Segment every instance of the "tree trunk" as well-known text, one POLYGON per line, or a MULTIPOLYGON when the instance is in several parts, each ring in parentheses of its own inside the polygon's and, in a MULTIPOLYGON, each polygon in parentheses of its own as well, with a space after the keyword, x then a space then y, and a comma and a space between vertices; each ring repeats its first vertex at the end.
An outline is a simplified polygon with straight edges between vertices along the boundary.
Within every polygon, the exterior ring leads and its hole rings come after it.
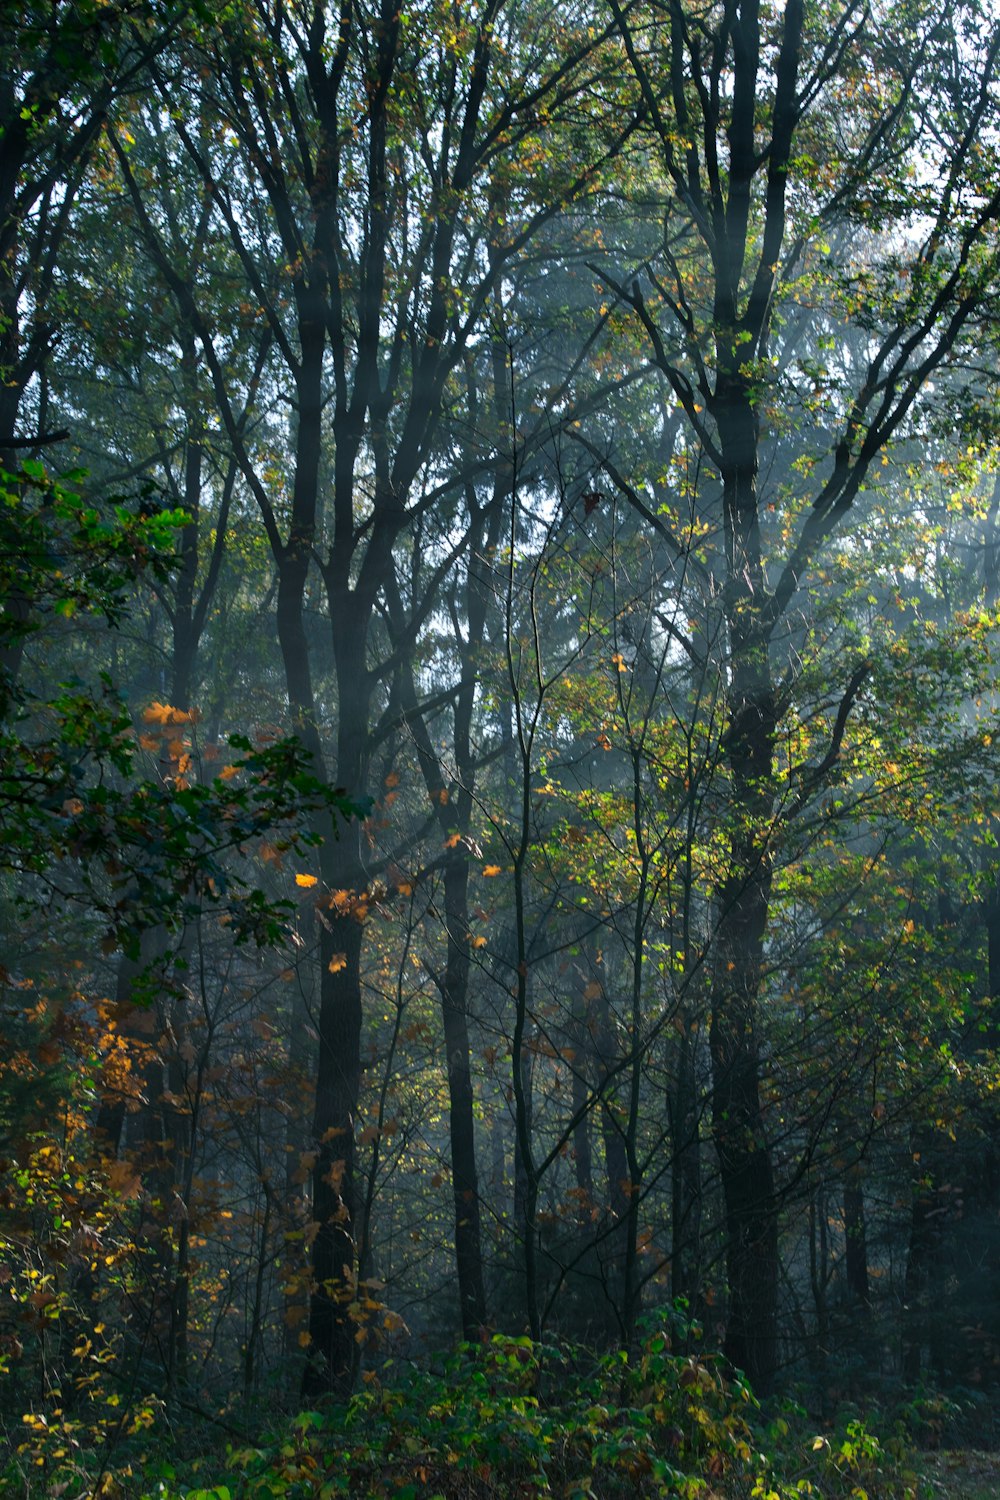
POLYGON ((577 1197, 577 1220, 582 1228, 590 1223, 594 1196, 593 1157, 591 1138, 591 1091, 589 1063, 593 1052, 593 1035, 590 1028, 592 1009, 588 981, 575 997, 570 1034, 574 1055, 572 1062, 572 1104, 573 1116, 576 1121, 573 1132, 573 1158, 577 1197))
POLYGON ((860 1161, 855 1161, 846 1171, 843 1186, 843 1204, 845 1235, 845 1273, 848 1296, 853 1305, 866 1316, 871 1311, 862 1169, 860 1161))
POLYGON ((455 1252, 463 1335, 466 1340, 474 1340, 486 1319, 481 1242, 480 1207, 476 1158, 472 1084, 467 1013, 470 958, 469 954, 468 861, 463 849, 462 856, 449 861, 445 873, 445 909, 448 949, 445 975, 441 995, 449 1093, 449 1124, 455 1219, 455 1252))
POLYGON ((700 1126, 695 1062, 696 1052, 695 1034, 682 1014, 683 1029, 679 1038, 674 1089, 668 1101, 672 1151, 671 1164, 671 1288, 674 1299, 686 1302, 689 1315, 696 1317, 700 1290, 701 1237, 700 1232, 702 1190, 701 1177, 700 1126))
POLYGON ((607 995, 602 983, 596 1003, 597 1009, 598 1066, 601 1079, 601 1128, 606 1174, 607 1231, 602 1258, 604 1269, 606 1295, 616 1312, 623 1334, 627 1329, 630 1218, 632 1199, 632 1187, 628 1145, 628 1110, 618 1099, 613 1088, 607 1087, 607 1080, 620 1062, 607 995))
POLYGON ((778 1223, 771 1155, 761 1108, 757 1030, 758 998, 772 884, 772 865, 769 842, 776 715, 767 637, 758 616, 765 597, 757 511, 758 418, 745 377, 738 370, 740 354, 731 337, 719 337, 720 372, 714 406, 722 452, 727 585, 725 602, 730 648, 729 714, 724 743, 730 774, 729 868, 717 896, 716 955, 712 978, 710 1046, 713 1068, 713 1133, 719 1160, 727 1223, 728 1318, 724 1352, 734 1365, 744 1370, 761 1395, 771 1390, 777 1359, 778 1223))
POLYGON ((355 1120, 360 1082, 360 1041, 362 1010, 360 972, 363 926, 353 914, 335 915, 321 933, 321 988, 318 1061, 313 1128, 315 1163, 312 1176, 312 1211, 317 1230, 312 1249, 312 1288, 309 1323, 311 1359, 304 1372, 303 1393, 310 1396, 329 1391, 345 1400, 354 1384, 359 1348, 349 1310, 356 1292, 356 1256, 355 1227, 359 1205, 356 1176, 355 1120))

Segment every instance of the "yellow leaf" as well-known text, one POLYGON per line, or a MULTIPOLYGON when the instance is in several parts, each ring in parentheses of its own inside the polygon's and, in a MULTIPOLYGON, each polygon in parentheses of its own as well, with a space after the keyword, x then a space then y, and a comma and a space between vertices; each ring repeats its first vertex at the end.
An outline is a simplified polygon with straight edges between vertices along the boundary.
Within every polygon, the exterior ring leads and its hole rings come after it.
POLYGON ((170 705, 164 704, 154 699, 151 705, 144 710, 142 717, 145 723, 169 724, 171 721, 173 711, 170 705))
POLYGON ((612 657, 612 661, 619 672, 626 672, 628 668, 623 656, 621 652, 615 652, 612 657))
POLYGON ((177 725, 197 722, 200 716, 196 710, 187 711, 179 709, 167 704, 155 700, 144 711, 142 717, 144 722, 149 723, 170 724, 177 725))
POLYGON ((501 866, 493 864, 485 865, 482 871, 482 875, 487 878, 491 878, 502 874, 501 866))
POLYGON ((307 874, 300 874, 295 875, 296 885, 303 888, 311 888, 317 884, 317 877, 307 874))
POLYGON ((475 949, 479 949, 484 948, 487 944, 487 937, 480 935, 478 935, 472 938, 472 947, 475 949))
POLYGON ((328 972, 335 974, 346 968, 347 964, 347 957, 345 952, 339 952, 332 957, 328 965, 328 972))

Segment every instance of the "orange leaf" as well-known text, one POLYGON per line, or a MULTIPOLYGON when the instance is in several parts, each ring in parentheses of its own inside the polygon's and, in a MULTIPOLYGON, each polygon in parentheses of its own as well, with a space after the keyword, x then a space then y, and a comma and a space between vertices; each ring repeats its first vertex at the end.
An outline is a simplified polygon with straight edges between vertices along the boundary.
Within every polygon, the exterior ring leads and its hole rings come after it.
POLYGON ((154 699, 151 705, 143 711, 143 722, 149 723, 169 724, 172 719, 173 710, 170 705, 164 704, 154 699))
POLYGON ((461 835, 458 833, 454 833, 445 840, 444 845, 445 849, 451 849, 457 846, 461 841, 461 835))
POLYGON ((494 864, 485 865, 482 871, 482 875, 487 878, 491 878, 499 875, 503 872, 501 866, 494 864))
POLYGON ((342 952, 333 955, 328 965, 328 972, 335 974, 346 968, 347 964, 347 958, 346 953, 342 952))
POLYGON ((400 779, 399 775, 395 772, 391 772, 385 777, 384 782, 385 786, 391 789, 399 785, 400 779))
POLYGON ((295 875, 295 882, 298 887, 309 889, 317 884, 317 877, 309 874, 304 874, 300 873, 295 875))
POLYGON ((241 768, 236 765, 231 764, 223 766, 218 775, 218 779, 226 781, 232 778, 238 774, 241 768))

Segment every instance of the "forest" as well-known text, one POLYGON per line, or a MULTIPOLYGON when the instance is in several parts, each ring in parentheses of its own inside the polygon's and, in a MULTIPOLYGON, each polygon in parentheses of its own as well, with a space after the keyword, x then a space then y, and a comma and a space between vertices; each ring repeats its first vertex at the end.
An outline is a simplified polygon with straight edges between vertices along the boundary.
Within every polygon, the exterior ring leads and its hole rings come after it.
POLYGON ((991 1496, 1000 1468, 948 1472, 942 1454, 1000 1445, 1000 13, 984 0, 0 0, 0 1489, 13 1497, 454 1500, 991 1496))

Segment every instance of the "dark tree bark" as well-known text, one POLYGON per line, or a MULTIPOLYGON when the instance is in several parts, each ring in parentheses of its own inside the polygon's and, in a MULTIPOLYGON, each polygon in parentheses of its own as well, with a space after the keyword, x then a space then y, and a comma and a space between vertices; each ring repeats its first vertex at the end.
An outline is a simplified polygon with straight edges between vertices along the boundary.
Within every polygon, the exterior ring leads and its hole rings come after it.
POLYGON ((846 1169, 843 1185, 843 1203, 845 1238, 845 1278, 849 1299, 864 1317, 871 1311, 863 1173, 860 1161, 856 1161, 846 1169))
POLYGON ((702 1197, 699 1096, 695 1071, 696 1037, 682 1012, 681 1018, 682 1030, 675 1050, 676 1062, 673 1087, 668 1100, 671 1141, 671 1289, 674 1299, 684 1299, 692 1316, 698 1313, 701 1286, 701 1219, 702 1197))

